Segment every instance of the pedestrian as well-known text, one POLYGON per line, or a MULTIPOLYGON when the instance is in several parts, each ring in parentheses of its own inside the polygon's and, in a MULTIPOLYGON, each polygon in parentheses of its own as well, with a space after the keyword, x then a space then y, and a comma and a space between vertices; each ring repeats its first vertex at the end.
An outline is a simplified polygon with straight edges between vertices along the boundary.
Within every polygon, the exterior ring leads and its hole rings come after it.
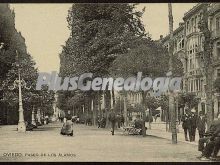
POLYGON ((143 127, 143 120, 140 119, 140 115, 137 115, 135 120, 134 121, 134 127, 136 131, 134 131, 140 135, 144 134, 143 133, 143 129, 142 131, 143 127))
POLYGON ((114 134, 115 125, 116 121, 116 117, 115 113, 113 109, 111 109, 111 111, 108 117, 108 118, 111 123, 111 130, 113 136, 114 134))
POLYGON ((61 110, 60 113, 60 120, 62 124, 64 122, 65 114, 63 110, 61 110))
POLYGON ((121 118, 119 114, 117 114, 116 119, 118 127, 119 129, 121 125, 121 118))
POLYGON ((202 153, 200 157, 198 157, 202 159, 200 160, 209 160, 212 154, 212 158, 216 159, 218 153, 220 148, 220 115, 219 115, 217 120, 214 120, 207 131, 204 135, 206 136, 204 137, 199 139, 198 146, 198 151, 201 151, 202 153), (207 145, 204 145, 205 144, 207 145))
POLYGON ((199 138, 203 138, 204 136, 205 131, 206 127, 206 119, 202 111, 201 112, 200 110, 199 115, 197 118, 197 127, 199 134, 199 138))
POLYGON ((197 119, 197 117, 195 113, 196 113, 196 111, 194 108, 191 110, 190 119, 190 125, 188 126, 190 126, 189 130, 189 134, 190 142, 191 142, 195 141, 195 137, 197 125, 196 123, 197 119))
POLYGON ((77 116, 76 121, 77 125, 78 124, 80 123, 80 119, 79 116, 77 116))
POLYGON ((182 116, 182 120, 183 124, 182 122, 182 127, 184 130, 185 141, 188 141, 187 131, 189 134, 190 121, 189 116, 190 118, 189 110, 187 107, 185 110, 185 114, 182 116))
POLYGON ((106 119, 104 115, 103 114, 101 121, 101 128, 105 128, 106 126, 106 119))
POLYGON ((44 123, 45 121, 45 124, 48 124, 49 122, 49 118, 47 114, 45 117, 44 123))
POLYGON ((156 122, 159 115, 160 114, 155 114, 154 117, 155 122, 156 122))
POLYGON ((101 126, 101 119, 99 115, 98 116, 97 118, 98 128, 102 127, 101 126))
POLYGON ((66 122, 64 122, 63 128, 61 130, 61 134, 66 135, 74 136, 73 135, 73 129, 72 116, 70 112, 71 111, 68 111, 66 116, 65 119, 66 117, 66 122))
POLYGON ((121 119, 120 117, 121 121, 121 126, 124 127, 124 124, 125 120, 123 115, 121 113, 121 119))

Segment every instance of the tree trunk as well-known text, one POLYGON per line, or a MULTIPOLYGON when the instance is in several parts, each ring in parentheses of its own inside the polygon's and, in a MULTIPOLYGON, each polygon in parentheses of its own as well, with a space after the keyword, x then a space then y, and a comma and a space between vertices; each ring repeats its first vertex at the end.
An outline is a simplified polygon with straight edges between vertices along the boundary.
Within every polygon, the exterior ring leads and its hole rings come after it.
POLYGON ((110 123, 108 119, 108 117, 111 107, 111 95, 109 90, 106 90, 105 93, 104 97, 105 97, 104 101, 105 99, 105 112, 106 122, 106 126, 107 128, 110 127, 110 123))
POLYGON ((146 111, 146 103, 145 105, 146 101, 146 92, 143 91, 142 94, 142 103, 144 108, 143 109, 143 113, 142 111, 143 115, 143 122, 142 129, 143 137, 147 136, 146 135, 146 130, 145 126, 146 116, 145 109, 146 111))
POLYGON ((84 102, 84 107, 85 121, 85 125, 86 123, 86 122, 89 116, 89 107, 87 106, 89 106, 87 97, 85 97, 84 102))
POLYGON ((150 107, 149 109, 149 131, 151 129, 151 125, 152 113, 150 107))
POLYGON ((98 103, 98 93, 96 93, 93 100, 93 122, 96 127, 97 125, 97 120, 98 106, 99 106, 98 103))
POLYGON ((112 91, 112 97, 113 103, 113 107, 115 107, 115 99, 114 88, 112 91))
POLYGON ((124 116, 125 122, 125 126, 128 126, 128 120, 127 107, 127 94, 124 90, 124 116))
POLYGON ((101 107, 101 94, 99 90, 98 93, 98 113, 100 117, 102 116, 101 107))

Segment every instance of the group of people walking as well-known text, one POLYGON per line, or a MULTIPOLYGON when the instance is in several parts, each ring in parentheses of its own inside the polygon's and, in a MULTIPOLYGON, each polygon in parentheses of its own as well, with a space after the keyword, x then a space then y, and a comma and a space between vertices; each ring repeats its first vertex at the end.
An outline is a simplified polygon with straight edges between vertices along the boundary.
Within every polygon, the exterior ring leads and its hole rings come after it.
POLYGON ((204 133, 205 133, 206 125, 206 119, 205 115, 201 112, 200 112, 198 117, 196 114, 195 108, 190 111, 187 107, 187 109, 185 109, 185 113, 182 118, 182 127, 184 130, 185 140, 188 141, 192 142, 195 141, 196 129, 197 129, 199 133, 199 137, 202 138, 204 133))
POLYGON ((209 160, 211 159, 216 160, 220 147, 220 114, 218 115, 218 119, 213 121, 209 128, 208 127, 206 132, 207 119, 206 115, 202 112, 201 111, 197 117, 196 112, 193 108, 191 111, 187 108, 185 111, 185 113, 182 118, 182 126, 184 130, 185 140, 191 142, 195 141, 196 128, 198 130, 199 138, 198 147, 198 151, 201 151, 202 155, 198 157, 202 160, 209 160))
MULTIPOLYGON (((66 115, 62 113, 59 118, 59 119, 63 124, 62 128, 60 133, 63 135, 68 135, 73 136, 73 125, 72 116, 70 111, 68 111, 66 115)), ((111 111, 108 116, 108 119, 111 124, 112 131, 111 129, 112 135, 114 135, 114 131, 117 123, 118 128, 121 128, 119 127, 124 126, 124 119, 123 115, 116 115, 112 108, 111 111)), ((98 115, 97 121, 98 125, 98 128, 105 128, 106 124, 106 118, 103 116, 101 119, 98 115)), ((86 124, 87 126, 87 121, 86 124)))

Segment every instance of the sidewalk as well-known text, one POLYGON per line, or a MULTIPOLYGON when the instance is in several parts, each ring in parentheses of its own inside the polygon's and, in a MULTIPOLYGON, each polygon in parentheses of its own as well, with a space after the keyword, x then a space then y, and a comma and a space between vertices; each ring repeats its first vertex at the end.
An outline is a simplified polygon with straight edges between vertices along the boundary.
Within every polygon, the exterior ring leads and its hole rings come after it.
MULTIPOLYGON (((172 136, 171 132, 166 132, 166 124, 163 122, 155 122, 151 123, 151 129, 149 129, 149 123, 146 122, 146 127, 148 128, 146 134, 149 135, 158 137, 170 140, 172 140, 172 136)), ((199 138, 197 130, 196 133, 195 142, 193 142, 185 141, 184 134, 184 132, 181 125, 179 125, 179 133, 177 133, 177 141, 180 142, 191 144, 197 146, 199 138)), ((1 125, 0 128, 0 132, 9 133, 12 131, 12 132, 16 132, 17 126, 15 125, 1 125)), ((45 126, 40 126, 37 130, 44 127, 45 126)), ((118 131, 121 129, 117 129, 118 131)))
MULTIPOLYGON (((152 123, 151 124, 151 129, 149 129, 149 123, 144 124, 148 127, 146 128, 148 128, 146 134, 147 132, 147 135, 155 136, 160 137, 166 139, 172 140, 172 133, 170 132, 166 132, 166 124, 163 122, 154 122, 152 123)), ((194 145, 196 145, 197 147, 198 143, 199 137, 197 129, 196 132, 195 142, 193 142, 185 141, 184 132, 184 130, 183 130, 181 125, 182 124, 178 125, 179 133, 177 133, 177 141, 180 142, 186 143, 194 145)))

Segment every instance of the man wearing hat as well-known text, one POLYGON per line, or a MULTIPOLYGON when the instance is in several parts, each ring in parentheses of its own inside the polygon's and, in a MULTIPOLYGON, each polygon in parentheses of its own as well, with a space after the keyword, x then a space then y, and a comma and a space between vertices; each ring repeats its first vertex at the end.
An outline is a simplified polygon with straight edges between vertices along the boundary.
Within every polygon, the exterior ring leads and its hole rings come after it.
POLYGON ((108 118, 111 123, 112 130, 111 131, 113 136, 114 134, 114 132, 116 120, 116 115, 113 109, 111 109, 111 111, 108 117, 108 118))
POLYGON ((212 158, 216 159, 218 153, 220 148, 220 115, 219 115, 217 120, 214 120, 205 134, 205 137, 199 139, 198 151, 201 151, 202 153, 201 157, 200 155, 201 160, 209 160, 207 159, 212 158), (206 145, 203 144, 207 143, 206 144, 206 145))
POLYGON ((190 125, 189 134, 190 142, 195 141, 195 137, 197 125, 196 121, 197 121, 196 111, 194 107, 191 111, 190 118, 189 117, 190 121, 190 125))
POLYGON ((200 110, 199 115, 197 118, 197 127, 199 134, 199 138, 203 138, 204 136, 205 131, 206 127, 206 117, 205 117, 203 112, 201 111, 200 110))
POLYGON ((190 129, 190 123, 189 116, 190 118, 189 109, 188 107, 185 107, 185 113, 182 117, 182 128, 184 129, 185 141, 188 141, 187 132, 190 134, 189 127, 190 129))

